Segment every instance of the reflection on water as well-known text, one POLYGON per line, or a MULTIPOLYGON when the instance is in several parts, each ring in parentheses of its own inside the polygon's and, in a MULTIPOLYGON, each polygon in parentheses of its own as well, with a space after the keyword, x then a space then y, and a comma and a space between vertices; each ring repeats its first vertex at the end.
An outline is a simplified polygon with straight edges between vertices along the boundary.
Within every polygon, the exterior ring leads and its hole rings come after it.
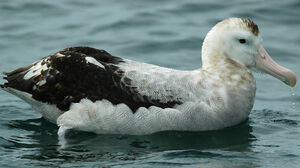
MULTIPOLYGON (((67 148, 61 149, 58 141, 57 130, 58 129, 56 125, 50 123, 41 117, 37 119, 21 120, 15 120, 8 123, 8 127, 14 129, 30 131, 32 133, 24 137, 16 135, 7 140, 9 145, 2 145, 8 149, 21 148, 35 150, 34 154, 23 155, 22 158, 33 160, 51 161, 55 158, 61 161, 75 160, 80 161, 86 161, 87 158, 90 161, 113 159, 116 160, 134 160, 145 155, 155 152, 177 150, 191 150, 202 155, 200 150, 220 149, 239 152, 245 152, 250 150, 252 141, 255 141, 256 137, 251 134, 252 128, 247 121, 237 126, 218 131, 200 132, 162 132, 150 135, 140 136, 118 135, 98 135, 90 133, 71 131, 66 135, 67 143, 67 148), (34 143, 25 143, 19 142, 19 139, 23 139, 25 138, 34 143)), ((170 153, 166 157, 170 157, 174 154, 170 153)), ((185 155, 185 152, 177 154, 180 155, 185 155)))

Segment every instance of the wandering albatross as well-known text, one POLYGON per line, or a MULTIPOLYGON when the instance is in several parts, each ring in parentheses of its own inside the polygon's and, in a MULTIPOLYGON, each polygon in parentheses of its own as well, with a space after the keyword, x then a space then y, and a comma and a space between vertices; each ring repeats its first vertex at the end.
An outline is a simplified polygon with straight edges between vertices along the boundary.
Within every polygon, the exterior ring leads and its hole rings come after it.
POLYGON ((160 131, 174 130, 181 131, 200 131, 215 130, 236 125, 246 120, 253 106, 256 89, 256 83, 251 70, 267 73, 277 78, 292 87, 296 84, 296 76, 292 71, 280 66, 272 60, 262 45, 262 39, 257 25, 249 19, 239 18, 228 18, 216 24, 208 33, 203 43, 202 50, 202 68, 190 71, 182 71, 134 61, 113 56, 106 51, 87 47, 73 47, 64 49, 46 57, 32 64, 4 74, 7 82, 1 85, 2 89, 22 99, 29 104, 45 118, 59 126, 59 133, 71 129, 92 132, 102 134, 127 134, 136 135, 149 134, 160 131))

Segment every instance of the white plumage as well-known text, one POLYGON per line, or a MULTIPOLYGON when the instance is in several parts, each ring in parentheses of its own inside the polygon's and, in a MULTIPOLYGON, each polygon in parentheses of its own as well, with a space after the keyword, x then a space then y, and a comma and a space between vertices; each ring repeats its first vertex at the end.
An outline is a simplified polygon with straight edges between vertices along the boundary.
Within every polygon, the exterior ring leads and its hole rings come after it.
POLYGON ((124 76, 132 80, 131 86, 137 89, 141 96, 147 96, 154 100, 159 100, 164 103, 168 102, 169 96, 174 96, 171 98, 185 103, 169 108, 163 108, 152 106, 147 108, 141 107, 134 113, 127 105, 123 104, 114 105, 107 100, 103 100, 94 102, 84 99, 79 103, 74 103, 69 111, 60 116, 57 121, 58 125, 81 130, 99 133, 130 134, 137 135, 154 133, 155 132, 169 130, 194 131, 214 130, 219 129, 237 124, 245 120, 248 116, 253 104, 253 99, 255 92, 255 80, 247 82, 244 87, 236 88, 235 93, 228 94, 227 90, 234 86, 234 83, 242 79, 240 78, 226 86, 221 78, 217 78, 213 79, 210 74, 203 70, 187 71, 179 71, 160 67, 148 64, 126 60, 126 62, 120 65, 120 68, 126 72, 124 76), (240 94, 248 95, 240 97, 236 95, 240 94))
MULTIPOLYGON (((77 48, 63 50, 34 64, 29 68, 14 71, 7 75, 8 83, 0 86, 5 90, 23 99, 46 118, 60 126, 60 133, 64 133, 67 128, 104 134, 125 134, 140 135, 169 130, 188 131, 200 131, 220 129, 238 124, 247 118, 253 106, 256 88, 254 79, 250 69, 256 69, 270 74, 292 86, 296 84, 296 77, 291 71, 276 64, 267 54, 265 50, 261 50, 262 42, 257 26, 250 19, 230 18, 217 24, 208 34, 204 41, 202 52, 203 68, 191 71, 181 71, 109 56, 103 55, 103 51, 86 48, 79 52, 77 48), (63 103, 56 101, 57 95, 48 93, 50 98, 44 96, 48 94, 47 90, 57 91, 65 86, 76 87, 68 84, 62 79, 54 76, 63 75, 66 69, 60 69, 63 60, 74 58, 77 53, 78 57, 72 61, 80 68, 96 72, 90 82, 99 82, 98 86, 82 82, 78 84, 78 90, 74 89, 64 93, 63 103), (23 76, 25 82, 29 82, 29 88, 18 89, 16 82, 19 77, 15 74, 23 76), (75 96, 82 94, 80 99, 75 96), (54 77, 54 82, 48 87, 54 77), (70 92, 76 90, 76 95, 70 92)), ((89 75, 89 71, 76 77, 82 78, 89 75)))

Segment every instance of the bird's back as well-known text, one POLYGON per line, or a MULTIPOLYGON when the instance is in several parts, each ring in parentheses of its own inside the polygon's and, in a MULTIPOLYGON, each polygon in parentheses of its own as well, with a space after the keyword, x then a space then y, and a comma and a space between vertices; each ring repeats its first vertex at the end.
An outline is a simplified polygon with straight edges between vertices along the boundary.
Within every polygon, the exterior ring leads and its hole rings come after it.
POLYGON ((146 107, 155 106, 163 108, 172 107, 177 104, 182 104, 185 100, 190 99, 193 95, 191 91, 184 87, 182 83, 187 83, 186 78, 188 73, 184 71, 179 71, 149 64, 132 61, 115 57, 105 51, 87 47, 72 47, 60 51, 46 57, 28 66, 20 68, 9 73, 5 73, 7 82, 0 87, 5 88, 11 88, 29 94, 36 101, 54 105, 61 111, 67 111, 72 103, 77 103, 84 99, 88 99, 94 101, 105 99, 109 101, 113 104, 125 103, 134 113, 139 107, 146 107))

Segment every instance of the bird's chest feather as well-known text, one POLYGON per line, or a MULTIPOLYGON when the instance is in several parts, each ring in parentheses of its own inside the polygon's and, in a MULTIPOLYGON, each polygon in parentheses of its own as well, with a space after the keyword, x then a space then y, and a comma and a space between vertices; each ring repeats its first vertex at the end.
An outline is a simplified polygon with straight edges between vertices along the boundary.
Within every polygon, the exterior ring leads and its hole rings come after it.
POLYGON ((205 103, 210 110, 208 111, 214 112, 218 117, 221 120, 234 123, 239 123, 247 118, 253 106, 254 102, 256 86, 255 85, 255 81, 250 71, 242 69, 240 70, 234 70, 229 71, 228 69, 224 70, 220 70, 210 71, 203 70, 201 75, 205 78, 202 78, 197 81, 199 89, 202 93, 202 98, 199 91, 199 100, 205 103))

